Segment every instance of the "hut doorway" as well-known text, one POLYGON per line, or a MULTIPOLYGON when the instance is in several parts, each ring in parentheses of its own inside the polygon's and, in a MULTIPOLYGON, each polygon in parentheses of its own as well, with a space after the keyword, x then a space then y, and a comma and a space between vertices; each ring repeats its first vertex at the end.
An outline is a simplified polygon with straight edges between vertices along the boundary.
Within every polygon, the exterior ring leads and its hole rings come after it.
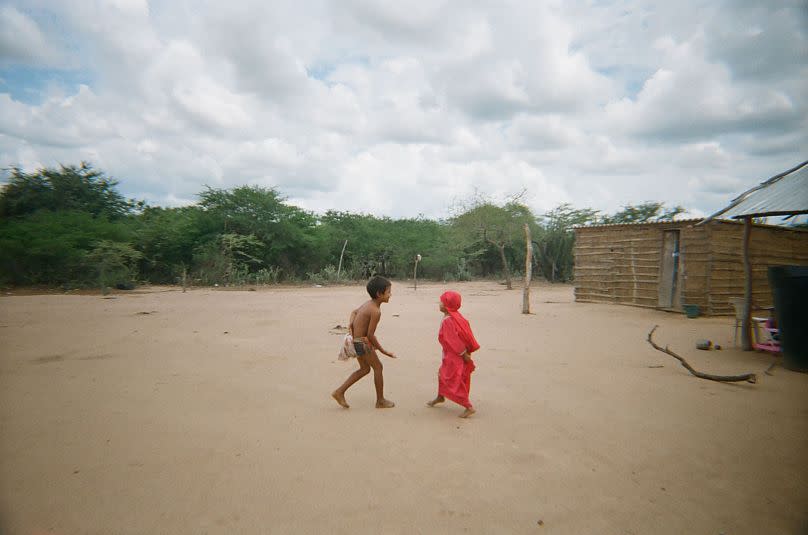
POLYGON ((680 268, 679 264, 680 248, 680 230, 665 230, 663 234, 662 254, 661 273, 659 287, 658 302, 659 308, 672 309, 677 309, 681 308, 678 283, 680 268))

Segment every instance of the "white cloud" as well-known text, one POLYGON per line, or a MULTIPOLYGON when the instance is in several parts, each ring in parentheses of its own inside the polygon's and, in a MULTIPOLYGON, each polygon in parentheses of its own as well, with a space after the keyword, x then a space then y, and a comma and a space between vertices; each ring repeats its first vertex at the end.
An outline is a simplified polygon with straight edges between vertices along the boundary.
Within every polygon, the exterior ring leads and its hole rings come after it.
POLYGON ((0 44, 4 53, 0 89, 0 164, 30 167, 88 160, 118 179, 125 194, 168 205, 193 201, 205 185, 225 188, 245 184, 277 187, 300 206, 321 211, 336 208, 400 217, 445 217, 451 204, 478 191, 499 200, 526 187, 530 206, 541 213, 562 202, 611 212, 628 203, 655 200, 684 205, 694 213, 710 213, 744 189, 807 158, 808 123, 805 15, 798 1, 749 7, 726 1, 689 0, 683 4, 640 0, 505 2, 493 7, 456 0, 390 3, 355 0, 338 4, 309 0, 300 3, 131 0, 11 0, 0 9, 0 44))
POLYGON ((666 56, 663 64, 645 83, 635 99, 625 98, 607 105, 606 114, 613 128, 639 135, 664 136, 687 139, 698 139, 735 131, 770 130, 781 124, 796 120, 795 105, 791 97, 782 91, 771 87, 742 87, 734 81, 727 65, 708 63, 704 58, 702 43, 699 37, 689 42, 678 44, 668 37, 662 37, 655 44, 666 56))
POLYGON ((28 62, 45 65, 55 66, 61 55, 53 44, 49 42, 36 22, 30 17, 10 5, 2 5, 0 9, 0 61, 7 63, 24 63, 28 62))
POLYGON ((114 134, 114 128, 110 117, 98 109, 98 98, 89 87, 82 85, 74 95, 50 98, 39 106, 29 106, 11 99, 8 94, 0 94, 0 130, 12 139, 24 139, 30 145, 52 145, 62 147, 78 147, 99 141, 106 137, 114 134))

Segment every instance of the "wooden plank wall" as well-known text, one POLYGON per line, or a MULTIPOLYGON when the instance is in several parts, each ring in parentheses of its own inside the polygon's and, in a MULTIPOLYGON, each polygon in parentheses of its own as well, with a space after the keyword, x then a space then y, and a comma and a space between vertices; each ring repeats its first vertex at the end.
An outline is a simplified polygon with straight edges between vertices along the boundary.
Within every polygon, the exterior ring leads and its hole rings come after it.
POLYGON ((662 228, 658 226, 652 227, 644 225, 621 225, 583 228, 576 229, 575 262, 574 272, 575 282, 575 297, 577 301, 609 302, 651 307, 656 307, 658 300, 658 285, 661 254, 662 228))
MULTIPOLYGON (((808 265, 808 231, 790 230, 767 226, 753 226, 750 238, 750 253, 753 277, 753 305, 757 307, 773 306, 772 295, 768 280, 768 267, 772 265, 808 265)), ((734 310, 728 299, 732 297, 744 297, 744 278, 742 253, 743 223, 717 221, 709 224, 712 236, 710 240, 712 257, 711 280, 711 287, 708 293, 709 298, 708 313, 713 315, 734 314, 734 310)))
POLYGON ((681 227, 680 244, 681 253, 680 260, 680 267, 682 275, 681 294, 682 304, 695 304, 699 306, 702 313, 709 313, 709 301, 708 296, 711 290, 711 249, 709 244, 711 228, 707 226, 695 226, 691 223, 681 227))
MULTIPOLYGON (((607 302, 649 307, 658 307, 663 234, 665 230, 680 229, 679 289, 682 304, 697 304, 705 315, 735 314, 728 298, 743 296, 744 279, 742 253, 743 223, 715 221, 698 227, 691 222, 639 225, 620 225, 582 228, 576 229, 575 262, 575 301, 607 302)), ((767 277, 767 268, 771 265, 808 265, 808 231, 798 231, 768 226, 754 226, 751 235, 751 258, 753 266, 753 299, 756 306, 771 306, 772 299, 767 277)))

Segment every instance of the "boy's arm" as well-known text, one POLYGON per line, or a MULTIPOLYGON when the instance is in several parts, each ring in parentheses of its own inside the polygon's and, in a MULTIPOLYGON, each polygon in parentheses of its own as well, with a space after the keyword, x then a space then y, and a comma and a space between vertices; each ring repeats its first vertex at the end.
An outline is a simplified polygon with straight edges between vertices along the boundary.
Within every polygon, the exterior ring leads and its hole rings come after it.
POLYGON ((357 310, 359 309, 354 309, 356 310, 353 310, 350 316, 348 330, 352 337, 354 334, 354 321, 357 315, 357 310))
POLYGON ((387 351, 382 348, 378 340, 375 335, 375 331, 378 324, 380 320, 381 315, 380 310, 376 309, 371 311, 371 315, 368 330, 367 336, 372 345, 385 355, 392 358, 396 358, 395 354, 387 351))

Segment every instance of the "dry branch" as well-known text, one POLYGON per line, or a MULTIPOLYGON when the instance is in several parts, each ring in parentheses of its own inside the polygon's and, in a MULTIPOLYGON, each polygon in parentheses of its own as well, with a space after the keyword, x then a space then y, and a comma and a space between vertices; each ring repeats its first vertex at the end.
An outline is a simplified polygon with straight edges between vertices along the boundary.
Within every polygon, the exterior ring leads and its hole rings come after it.
POLYGON ((675 353, 667 347, 663 348, 656 344, 652 338, 653 334, 659 325, 655 325, 648 334, 647 340, 654 348, 675 358, 692 374, 697 377, 704 379, 721 382, 739 382, 744 381, 752 383, 757 383, 757 376, 753 373, 731 376, 722 376, 704 373, 697 371, 689 365, 686 360, 675 353))

